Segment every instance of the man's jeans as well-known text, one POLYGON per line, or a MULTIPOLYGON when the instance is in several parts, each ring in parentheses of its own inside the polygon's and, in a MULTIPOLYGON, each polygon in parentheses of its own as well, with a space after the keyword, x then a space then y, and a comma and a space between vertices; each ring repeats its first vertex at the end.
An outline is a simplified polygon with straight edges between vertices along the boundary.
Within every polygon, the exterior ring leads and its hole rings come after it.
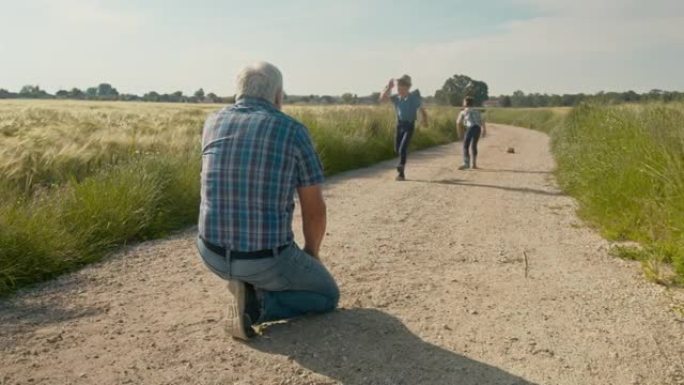
POLYGON ((198 237, 197 246, 202 259, 212 272, 226 280, 237 280, 245 282, 254 286, 261 303, 261 316, 255 323, 265 322, 296 317, 308 314, 329 312, 336 308, 339 298, 339 290, 333 278, 321 262, 307 254, 295 244, 278 253, 273 257, 258 259, 231 259, 229 253, 225 256, 217 254, 206 248, 203 241, 198 237))
POLYGON ((400 161, 399 166, 403 168, 406 164, 409 145, 414 132, 415 126, 415 122, 403 121, 399 121, 397 125, 395 141, 395 151, 400 157, 400 161))
POLYGON ((464 164, 466 167, 470 167, 470 148, 472 144, 472 152, 473 166, 475 165, 478 153, 478 142, 480 138, 481 134, 481 127, 478 125, 474 125, 476 126, 469 127, 466 132, 463 144, 463 150, 464 164))

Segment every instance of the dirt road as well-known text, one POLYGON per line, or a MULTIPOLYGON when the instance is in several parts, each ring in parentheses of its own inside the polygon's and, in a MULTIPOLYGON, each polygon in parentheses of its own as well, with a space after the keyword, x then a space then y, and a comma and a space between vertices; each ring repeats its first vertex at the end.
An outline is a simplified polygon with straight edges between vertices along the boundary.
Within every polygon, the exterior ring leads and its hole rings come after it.
POLYGON ((221 328, 228 294, 225 284, 203 267, 194 248, 194 229, 164 240, 141 244, 76 273, 0 301, 0 384, 407 384, 684 384, 684 317, 676 310, 684 295, 644 281, 639 265, 608 257, 609 244, 576 218, 574 201, 559 191, 550 173, 553 167, 548 138, 540 133, 508 126, 493 126, 481 149, 480 171, 457 171, 460 151, 455 144, 411 154, 406 182, 395 182, 391 162, 330 179, 326 189, 330 224, 323 255, 343 291, 340 312, 271 326, 263 336, 246 345, 227 338, 221 328), (505 153, 508 146, 516 147, 516 154, 505 153))

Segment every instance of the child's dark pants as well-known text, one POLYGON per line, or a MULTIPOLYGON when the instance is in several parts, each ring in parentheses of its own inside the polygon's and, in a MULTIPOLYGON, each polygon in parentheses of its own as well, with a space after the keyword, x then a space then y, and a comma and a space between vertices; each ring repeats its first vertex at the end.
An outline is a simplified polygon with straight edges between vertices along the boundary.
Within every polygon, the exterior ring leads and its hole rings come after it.
POLYGON ((463 150, 464 164, 466 167, 470 167, 470 162, 471 158, 470 153, 470 148, 472 145, 472 152, 473 168, 476 164, 476 160, 478 153, 478 142, 481 135, 481 127, 478 125, 474 125, 476 126, 469 127, 466 132, 463 144, 463 150))

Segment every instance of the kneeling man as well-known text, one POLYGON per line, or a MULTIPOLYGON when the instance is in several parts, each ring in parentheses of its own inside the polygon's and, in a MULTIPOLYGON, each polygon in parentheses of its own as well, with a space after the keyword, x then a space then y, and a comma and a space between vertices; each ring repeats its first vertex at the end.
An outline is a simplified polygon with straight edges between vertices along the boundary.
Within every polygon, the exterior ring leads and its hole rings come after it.
POLYGON ((241 70, 236 83, 236 103, 209 117, 204 126, 202 146, 201 200, 197 246, 205 263, 215 274, 229 281, 228 287, 232 293, 232 302, 229 307, 228 331, 234 338, 247 339, 254 335, 253 324, 294 317, 306 314, 329 312, 336 308, 340 292, 333 278, 318 258, 319 251, 326 227, 326 207, 321 188, 324 177, 321 162, 306 127, 281 111, 283 99, 283 82, 281 72, 269 63, 258 63, 241 70), (294 241, 292 226, 295 192, 299 198, 303 220, 304 248, 300 249, 294 241))

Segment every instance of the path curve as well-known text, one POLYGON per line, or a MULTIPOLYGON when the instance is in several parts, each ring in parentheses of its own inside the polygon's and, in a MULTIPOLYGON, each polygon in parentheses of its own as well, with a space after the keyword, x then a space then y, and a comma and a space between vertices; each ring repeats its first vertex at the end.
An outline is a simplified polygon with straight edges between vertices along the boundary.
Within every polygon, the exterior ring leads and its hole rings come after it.
POLYGON ((669 290, 645 281, 638 265, 607 256, 608 243, 576 217, 574 201, 559 191, 552 177, 553 164, 547 135, 515 127, 492 125, 489 137, 482 141, 480 171, 457 172, 460 151, 455 143, 411 155, 405 183, 393 182, 392 161, 332 178, 326 186, 330 225, 323 251, 324 259, 341 285, 343 309, 332 314, 271 326, 265 335, 246 345, 228 339, 221 328, 227 296, 226 285, 204 268, 195 252, 192 229, 165 240, 142 243, 78 272, 0 300, 0 384, 408 384, 684 384, 684 320, 673 304, 682 300, 682 290, 669 290), (517 154, 506 154, 506 147, 515 147, 517 154))

